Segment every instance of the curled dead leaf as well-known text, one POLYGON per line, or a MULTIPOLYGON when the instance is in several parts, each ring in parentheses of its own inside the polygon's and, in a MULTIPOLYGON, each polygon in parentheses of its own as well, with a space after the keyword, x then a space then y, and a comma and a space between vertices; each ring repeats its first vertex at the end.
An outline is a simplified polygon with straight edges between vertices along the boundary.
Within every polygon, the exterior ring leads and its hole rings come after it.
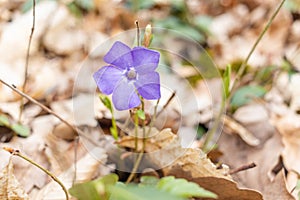
POLYGON ((29 200, 29 198, 28 196, 20 185, 20 184, 16 178, 13 173, 13 164, 11 158, 8 164, 0 173, 0 199, 3 200, 29 200))

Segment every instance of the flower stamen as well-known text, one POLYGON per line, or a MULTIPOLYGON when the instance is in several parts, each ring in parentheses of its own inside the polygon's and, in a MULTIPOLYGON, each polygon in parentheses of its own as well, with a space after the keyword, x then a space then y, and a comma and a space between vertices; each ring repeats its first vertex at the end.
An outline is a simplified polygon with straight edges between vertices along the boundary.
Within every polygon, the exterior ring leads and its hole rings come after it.
POLYGON ((129 80, 136 79, 137 74, 135 70, 131 68, 131 69, 128 70, 126 74, 126 75, 129 80))

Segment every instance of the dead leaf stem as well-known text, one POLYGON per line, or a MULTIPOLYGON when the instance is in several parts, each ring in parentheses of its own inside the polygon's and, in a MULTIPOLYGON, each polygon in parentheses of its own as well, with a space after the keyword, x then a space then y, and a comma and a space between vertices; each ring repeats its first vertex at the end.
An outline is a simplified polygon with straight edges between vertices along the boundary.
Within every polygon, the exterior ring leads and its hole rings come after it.
POLYGON ((31 164, 37 167, 47 174, 48 175, 56 182, 60 185, 64 192, 66 197, 66 200, 69 200, 69 197, 68 192, 66 188, 63 184, 56 176, 46 169, 44 168, 40 165, 26 156, 20 153, 20 151, 18 150, 13 149, 8 147, 4 147, 3 149, 13 155, 15 155, 25 160, 31 164))

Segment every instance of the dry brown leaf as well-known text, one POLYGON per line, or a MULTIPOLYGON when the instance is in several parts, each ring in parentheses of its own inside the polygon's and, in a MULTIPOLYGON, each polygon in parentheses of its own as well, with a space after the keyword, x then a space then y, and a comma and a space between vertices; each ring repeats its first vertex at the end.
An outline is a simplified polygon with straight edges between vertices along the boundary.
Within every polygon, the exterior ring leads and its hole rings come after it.
POLYGON ((225 115, 223 119, 224 119, 224 128, 230 130, 225 132, 228 132, 238 134, 247 144, 252 146, 256 146, 260 144, 260 140, 256 138, 253 134, 240 124, 228 116, 225 115))
MULTIPOLYGON (((227 12, 217 16, 212 22, 211 29, 212 32, 216 37, 209 40, 210 46, 213 46, 216 55, 214 61, 220 66, 226 66, 226 64, 231 63, 240 59, 244 59, 257 39, 258 35, 262 31, 266 21, 269 19, 272 12, 277 7, 277 3, 272 3, 269 5, 262 5, 261 2, 259 6, 252 10, 243 4, 237 5, 227 12)), ((282 55, 284 51, 285 42, 289 36, 289 32, 287 30, 293 22, 290 14, 287 10, 282 9, 274 20, 268 31, 257 47, 249 61, 250 66, 265 66, 271 63, 273 64, 281 62, 282 55)))
POLYGON ((300 142, 300 116, 292 112, 290 112, 285 115, 286 116, 275 118, 272 120, 279 132, 282 136, 282 141, 284 145, 284 150, 282 151, 282 155, 284 164, 288 171, 296 171, 299 175, 300 173, 300 162, 295 162, 300 159, 299 158, 300 142))
MULTIPOLYGON (((152 133, 146 141, 145 150, 146 153, 154 152, 164 148, 166 146, 174 141, 177 136, 172 133, 170 129, 165 129, 160 132, 154 129, 153 129, 152 133), (150 136, 152 135, 153 137, 150 136)), ((136 138, 132 136, 124 136, 126 137, 122 137, 122 139, 116 143, 122 147, 134 148, 135 146, 135 142, 136 138)), ((138 151, 141 151, 143 142, 143 140, 144 139, 140 138, 138 140, 138 151)), ((148 130, 148 128, 146 128, 146 133, 148 130)))
POLYGON ((291 195, 287 189, 286 184, 285 176, 284 174, 284 170, 281 170, 276 176, 274 180, 268 184, 265 185, 264 199, 267 200, 272 200, 276 199, 285 200, 295 200, 295 198, 291 195))
POLYGON ((21 188, 20 184, 16 178, 13 173, 13 164, 11 158, 8 164, 0 173, 0 199, 3 200, 29 200, 28 196, 25 192, 23 188, 21 188))
MULTIPOLYGON (((70 143, 57 137, 51 133, 50 133, 45 137, 45 141, 46 143, 48 148, 46 149, 45 153, 51 165, 51 170, 54 174, 58 174, 62 173, 66 169, 67 169, 73 164, 75 147, 75 142, 70 143)), ((86 150, 84 145, 80 142, 77 145, 77 159, 79 159, 86 154, 86 150)))
MULTIPOLYGON (((188 179, 197 183, 206 189, 214 192, 219 195, 220 199, 245 199, 261 200, 262 196, 258 192, 247 189, 241 189, 237 188, 236 183, 232 181, 231 177, 228 173, 228 169, 225 165, 222 169, 218 169, 206 156, 200 149, 182 148, 180 142, 179 137, 171 132, 170 129, 164 129, 146 141, 146 156, 157 166, 164 167, 163 170, 165 175, 171 175, 188 179)), ((134 148, 134 137, 127 137, 118 142, 118 144, 123 147, 134 148)), ((142 143, 142 139, 137 140, 140 146, 142 143)))
MULTIPOLYGON (((172 173, 169 171, 174 171, 174 165, 175 167, 179 166, 182 171, 189 172, 193 178, 204 177, 217 177, 232 180, 231 176, 227 174, 229 169, 228 167, 224 165, 224 167, 220 169, 217 169, 217 168, 207 157, 200 149, 193 149, 189 148, 182 153, 184 154, 176 155, 179 157, 172 165, 165 169, 166 174, 172 173)), ((160 162, 158 159, 156 162, 160 162)))
POLYGON ((198 184, 202 187, 209 190, 210 191, 215 193, 218 194, 218 200, 262 200, 263 198, 261 194, 257 191, 249 189, 246 189, 238 188, 236 183, 233 181, 227 180, 222 178, 210 177, 201 178, 203 177, 200 178, 192 179, 192 181, 197 183, 198 184))
MULTIPOLYGON (((182 148, 181 143, 179 137, 171 132, 170 128, 159 131, 153 132, 153 137, 147 139, 145 148, 146 156, 149 157, 152 162, 161 168, 166 167, 164 169, 166 173, 175 165, 180 165, 183 169, 187 169, 191 171, 192 175, 197 177, 201 175, 202 176, 214 176, 226 178, 230 178, 226 170, 216 170, 216 166, 212 163, 200 149, 182 148)), ((135 149, 135 138, 131 136, 127 136, 120 139, 122 140, 116 143, 121 147, 125 147, 135 149)), ((141 151, 143 140, 142 138, 138 138, 138 150, 141 151)))

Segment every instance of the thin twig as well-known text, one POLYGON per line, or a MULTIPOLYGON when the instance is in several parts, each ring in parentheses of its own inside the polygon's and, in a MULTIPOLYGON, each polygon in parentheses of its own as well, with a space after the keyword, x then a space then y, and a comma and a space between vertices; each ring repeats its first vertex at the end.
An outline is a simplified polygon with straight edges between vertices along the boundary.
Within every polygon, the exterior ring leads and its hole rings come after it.
POLYGON ((247 170, 253 168, 257 166, 253 161, 252 163, 238 167, 238 168, 231 170, 229 172, 230 175, 235 174, 239 172, 247 170))
MULTIPOLYGON (((30 54, 30 50, 33 36, 35 28, 35 10, 36 0, 31 0, 33 1, 33 5, 32 12, 33 18, 31 32, 29 38, 27 50, 26 57, 25 65, 24 80, 22 88, 22 91, 25 92, 27 83, 28 73, 29 60, 30 54)), ((21 101, 19 117, 19 121, 21 121, 21 118, 24 107, 24 102, 22 97, 21 101)))
POLYGON ((1 79, 0 78, 0 82, 11 89, 15 92, 19 94, 21 96, 25 98, 31 102, 37 105, 43 109, 43 110, 59 119, 60 121, 64 123, 72 129, 76 134, 81 136, 83 137, 96 146, 98 146, 98 144, 92 139, 87 136, 86 135, 85 133, 74 125, 69 122, 68 121, 64 119, 52 110, 39 102, 26 94, 18 89, 17 89, 15 85, 11 85, 7 83, 1 79))
POLYGON ((237 83, 241 78, 246 68, 248 62, 251 56, 259 43, 269 28, 275 18, 279 12, 283 5, 286 0, 282 0, 281 2, 271 17, 261 33, 260 34, 256 41, 252 47, 246 58, 241 65, 240 69, 239 69, 235 79, 234 79, 231 90, 230 94, 228 99, 230 100, 235 89, 236 89, 237 85, 237 83))
POLYGON ((158 117, 168 106, 172 100, 176 95, 176 91, 174 91, 171 95, 168 100, 160 111, 157 113, 156 117, 158 117))
POLYGON ((19 150, 15 150, 11 148, 7 147, 4 147, 3 149, 13 155, 15 155, 25 160, 31 164, 37 167, 47 174, 48 175, 56 182, 60 185, 64 192, 67 200, 69 200, 69 197, 68 192, 66 188, 63 184, 56 176, 46 169, 34 161, 22 154, 21 154, 19 150))
MULTIPOLYGON (((246 58, 241 65, 241 66, 237 74, 235 79, 233 81, 232 87, 231 87, 229 96, 227 99, 223 97, 224 99, 222 100, 221 111, 225 108, 226 104, 226 103, 230 102, 231 99, 233 94, 237 87, 237 84, 244 72, 246 68, 248 62, 250 58, 254 51, 266 32, 268 30, 274 19, 277 15, 283 5, 285 1, 286 0, 282 0, 281 2, 271 17, 261 33, 252 47, 246 58)), ((204 142, 203 147, 204 151, 206 152, 210 149, 209 144, 213 137, 217 129, 224 113, 220 112, 216 119, 213 127, 208 132, 204 142)))

